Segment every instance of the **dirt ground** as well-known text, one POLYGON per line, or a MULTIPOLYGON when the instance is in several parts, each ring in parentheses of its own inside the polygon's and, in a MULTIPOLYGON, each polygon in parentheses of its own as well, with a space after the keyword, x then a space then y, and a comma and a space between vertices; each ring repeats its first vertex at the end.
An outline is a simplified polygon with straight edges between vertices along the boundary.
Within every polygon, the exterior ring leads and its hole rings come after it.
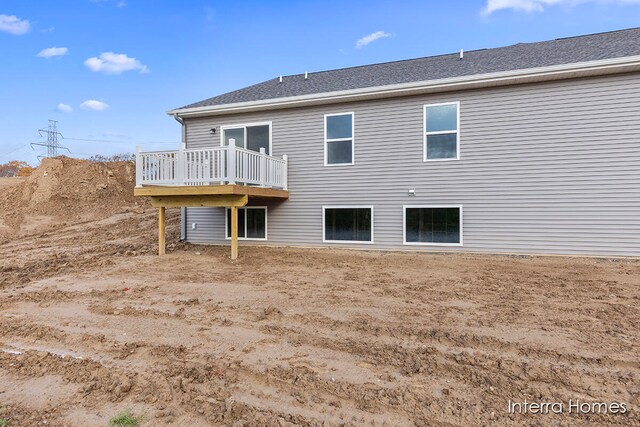
POLYGON ((640 426, 640 260, 364 252, 324 249, 263 248, 241 245, 239 260, 229 260, 227 248, 178 244, 179 212, 168 210, 170 247, 165 257, 155 256, 155 210, 138 205, 108 212, 74 224, 51 221, 36 231, 27 227, 0 242, 0 419, 9 420, 11 426, 106 426, 110 418, 127 408, 143 416, 142 426, 285 426, 296 425, 443 426, 514 425, 519 426, 596 425, 640 426), (568 414, 568 400, 588 402, 623 402, 627 408, 626 414, 568 414), (508 414, 507 401, 564 402, 564 414, 508 414))

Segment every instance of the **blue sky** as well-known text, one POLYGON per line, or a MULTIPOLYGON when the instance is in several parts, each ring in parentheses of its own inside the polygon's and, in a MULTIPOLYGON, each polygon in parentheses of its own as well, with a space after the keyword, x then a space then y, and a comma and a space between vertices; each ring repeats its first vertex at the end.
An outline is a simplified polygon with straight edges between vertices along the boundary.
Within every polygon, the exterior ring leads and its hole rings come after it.
POLYGON ((59 120, 59 129, 67 139, 62 141, 76 157, 134 151, 137 144, 147 149, 175 148, 180 138, 180 126, 164 111, 278 76, 439 54, 570 36, 640 26, 640 0, 486 0, 455 2, 433 1, 255 1, 49 0, 0 0, 0 82, 0 163, 17 158, 36 164, 38 153, 27 144, 41 140, 36 130, 46 127, 48 119, 59 120))

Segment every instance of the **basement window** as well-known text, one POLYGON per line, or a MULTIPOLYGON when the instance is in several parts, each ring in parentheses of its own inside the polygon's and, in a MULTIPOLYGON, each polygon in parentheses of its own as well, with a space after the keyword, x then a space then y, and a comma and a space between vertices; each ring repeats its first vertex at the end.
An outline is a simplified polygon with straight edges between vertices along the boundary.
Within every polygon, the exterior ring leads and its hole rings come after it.
POLYGON ((354 113, 345 113, 325 115, 325 166, 334 165, 354 165, 354 113))
POLYGON ((323 206, 323 242, 344 242, 373 243, 373 206, 343 206, 339 207, 327 206, 323 206))
MULTIPOLYGON (((238 208, 238 236, 239 240, 267 240, 267 207, 244 207, 242 208, 238 208)), ((231 209, 226 207, 226 239, 231 239, 231 209)))
POLYGON ((404 244, 411 245, 462 245, 462 206, 404 206, 404 244))
POLYGON ((454 102, 450 103, 424 105, 424 161, 432 161, 455 160, 459 159, 459 102, 454 102))

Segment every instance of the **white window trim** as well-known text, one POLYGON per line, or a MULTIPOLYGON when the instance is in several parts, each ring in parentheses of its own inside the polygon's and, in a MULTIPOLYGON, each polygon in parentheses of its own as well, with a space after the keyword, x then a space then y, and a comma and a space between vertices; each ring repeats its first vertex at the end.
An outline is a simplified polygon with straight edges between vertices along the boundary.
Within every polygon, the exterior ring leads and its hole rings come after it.
MULTIPOLYGON (((243 206, 238 208, 239 211, 243 209, 263 209, 265 212, 265 238, 256 238, 238 237, 238 240, 261 241, 266 241, 268 237, 268 210, 267 206, 243 206)), ((228 220, 228 211, 231 209, 227 207, 224 212, 225 222, 225 240, 231 240, 231 236, 227 236, 228 225, 229 227, 228 220)), ((246 215, 245 218, 245 237, 247 234, 247 226, 246 215)))
POLYGON ((272 121, 265 121, 263 122, 256 122, 227 125, 220 126, 220 146, 224 146, 224 131, 229 129, 244 128, 244 147, 240 147, 246 149, 247 137, 247 127, 258 126, 262 126, 269 125, 269 155, 273 155, 272 140, 273 142, 272 133, 272 121))
POLYGON ((342 112, 338 113, 326 114, 324 116, 324 166, 349 166, 355 164, 355 112, 342 112), (351 115, 352 119, 352 138, 343 138, 327 139, 327 118, 335 116, 342 116, 345 115, 351 115), (333 142, 348 141, 351 140, 352 146, 352 158, 351 163, 338 163, 328 164, 328 152, 327 147, 328 143, 333 142))
POLYGON ((463 205, 403 205, 403 220, 402 224, 403 236, 403 244, 406 245, 429 246, 463 246, 463 205), (406 210, 409 208, 458 208, 460 213, 459 217, 459 221, 460 239, 459 243, 449 243, 427 242, 407 242, 406 237, 406 210))
POLYGON ((323 243, 339 243, 374 244, 375 240, 374 235, 374 205, 324 205, 322 207, 322 238, 323 243), (327 240, 325 234, 325 213, 326 209, 371 209, 371 241, 346 240, 327 240))
POLYGON ((460 160, 460 101, 455 101, 453 102, 427 104, 423 105, 423 162, 451 161, 460 160), (457 123, 456 136, 456 157, 452 158, 432 159, 427 159, 427 135, 449 134, 454 132, 452 131, 437 131, 431 132, 427 131, 427 107, 445 106, 446 105, 456 105, 456 119, 457 123))

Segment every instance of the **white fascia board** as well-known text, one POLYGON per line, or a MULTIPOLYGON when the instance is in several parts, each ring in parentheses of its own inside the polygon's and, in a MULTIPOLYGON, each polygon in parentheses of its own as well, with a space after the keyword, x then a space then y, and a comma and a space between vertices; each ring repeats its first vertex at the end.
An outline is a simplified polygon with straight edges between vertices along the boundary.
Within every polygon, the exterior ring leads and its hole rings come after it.
POLYGON ((278 109, 373 99, 482 88, 528 83, 631 72, 640 70, 640 55, 626 57, 534 68, 433 80, 338 91, 237 103, 170 110, 167 114, 182 117, 212 116, 226 114, 278 109))

